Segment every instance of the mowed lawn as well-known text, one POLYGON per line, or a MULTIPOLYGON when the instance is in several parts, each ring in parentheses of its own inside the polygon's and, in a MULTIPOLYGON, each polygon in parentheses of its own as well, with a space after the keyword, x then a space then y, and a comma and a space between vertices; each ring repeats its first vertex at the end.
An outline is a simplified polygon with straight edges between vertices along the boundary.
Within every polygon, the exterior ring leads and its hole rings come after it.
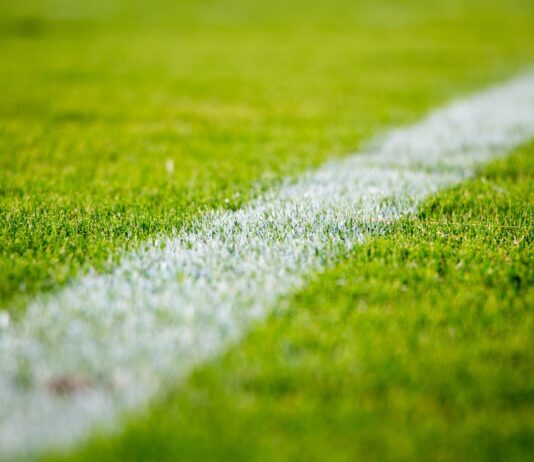
POLYGON ((331 1, 313 2, 247 1, 152 2, 143 6, 141 2, 30 0, 3 0, 0 6, 0 249, 0 303, 15 313, 24 309, 19 296, 55 288, 87 267, 109 268, 121 252, 158 233, 168 233, 208 207, 237 207, 264 185, 337 156, 357 150, 361 142, 391 126, 413 122, 436 105, 503 78, 531 64, 534 55, 533 8, 530 1, 377 2, 331 1))
POLYGON ((527 461, 534 455, 534 287, 533 248, 534 192, 534 143, 528 144, 506 160, 492 163, 478 178, 428 200, 417 217, 403 219, 386 235, 355 249, 350 259, 311 281, 308 288, 280 304, 267 323, 258 326, 243 343, 232 348, 222 357, 198 369, 189 380, 130 423, 118 437, 100 436, 67 457, 50 457, 49 461, 216 461, 275 461, 440 460, 444 461, 479 460, 527 461))
MULTIPOLYGON (((527 69, 534 63, 534 5, 530 0, 356 1, 201 0, 196 2, 3 0, 0 9, 0 306, 17 322, 32 294, 54 290, 90 268, 108 272, 124 253, 150 238, 186 227, 207 208, 236 208, 280 180, 321 164, 324 160, 357 151, 366 140, 396 126, 415 122, 434 107, 527 69)), ((60 457, 75 460, 464 460, 525 460, 534 455, 534 340, 532 247, 534 151, 532 143, 482 171, 477 179, 429 199, 418 216, 401 220, 387 235, 368 242, 326 274, 311 277, 308 289, 280 302, 272 317, 226 354, 198 369, 188 381, 125 421, 126 429, 113 436, 99 434, 81 449, 60 457)))

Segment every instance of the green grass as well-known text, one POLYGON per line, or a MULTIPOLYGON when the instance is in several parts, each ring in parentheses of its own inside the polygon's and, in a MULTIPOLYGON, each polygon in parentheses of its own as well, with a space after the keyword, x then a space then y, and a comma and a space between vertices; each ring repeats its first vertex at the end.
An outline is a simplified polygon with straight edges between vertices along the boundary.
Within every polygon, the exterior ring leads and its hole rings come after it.
POLYGON ((212 363, 199 368, 188 381, 136 419, 118 436, 97 438, 67 457, 46 460, 108 461, 243 460, 281 461, 286 460, 320 461, 387 460, 530 460, 534 454, 534 311, 533 227, 534 211, 534 142, 507 159, 494 163, 476 179, 430 199, 417 216, 401 220, 389 233, 355 249, 350 259, 314 279, 306 289, 283 304, 267 322, 256 327, 246 340, 212 363))
MULTIPOLYGON (((21 317, 29 295, 56 288, 91 267, 103 272, 116 264, 122 254, 154 236, 184 227, 207 208, 237 207, 274 182, 358 149, 369 138, 396 125, 411 123, 438 105, 509 76, 534 64, 534 6, 531 0, 452 0, 448 1, 254 0, 142 1, 132 0, 3 0, 0 5, 0 309, 21 317)), ((199 369, 185 382, 127 421, 125 430, 114 436, 97 436, 70 454, 45 456, 47 460, 129 461, 194 460, 523 460, 534 458, 534 331, 533 206, 534 146, 532 142, 508 159, 493 164, 476 179, 429 200, 418 216, 401 220, 387 235, 371 240, 326 274, 312 276, 308 288, 281 303, 265 324, 257 325, 243 342, 199 369)))
POLYGON ((260 187, 323 162, 326 158, 356 150, 363 140, 392 126, 412 122, 435 105, 504 77, 534 62, 534 6, 527 0, 422 2, 365 1, 258 1, 136 2, 114 1, 4 0, 0 6, 0 215, 0 306, 20 316, 28 294, 56 288, 87 268, 109 269, 124 251, 155 235, 182 227, 205 208, 238 206, 260 187), (172 172, 165 169, 171 159, 175 163, 172 172))

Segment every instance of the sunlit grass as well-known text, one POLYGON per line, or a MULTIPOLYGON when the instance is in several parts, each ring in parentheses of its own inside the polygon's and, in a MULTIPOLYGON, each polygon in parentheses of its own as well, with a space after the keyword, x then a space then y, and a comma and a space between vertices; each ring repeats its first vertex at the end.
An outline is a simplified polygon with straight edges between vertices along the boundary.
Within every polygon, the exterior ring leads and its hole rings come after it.
POLYGON ((532 266, 534 197, 530 186, 534 178, 534 143, 507 160, 496 162, 472 181, 427 201, 417 217, 403 219, 386 235, 355 249, 351 258, 314 280, 307 289, 288 300, 264 325, 258 326, 245 341, 214 362, 198 369, 185 384, 131 423, 120 436, 97 438, 66 460, 159 460, 351 461, 356 460, 528 460, 534 450, 534 436, 532 386, 533 381, 534 273, 532 266))
POLYGON ((433 106, 530 65, 534 52, 531 24, 534 13, 525 2, 444 2, 427 9, 425 2, 411 2, 401 7, 391 2, 298 2, 289 7, 283 2, 183 2, 159 3, 90 2, 50 2, 5 2, 0 10, 0 85, 3 90, 0 105, 0 304, 16 311, 22 309, 25 294, 54 288, 89 266, 105 270, 121 252, 154 235, 178 228, 207 207, 238 206, 260 186, 357 149, 363 140, 392 126, 414 121, 433 106), (175 165, 171 172, 165 167, 171 159, 175 165))

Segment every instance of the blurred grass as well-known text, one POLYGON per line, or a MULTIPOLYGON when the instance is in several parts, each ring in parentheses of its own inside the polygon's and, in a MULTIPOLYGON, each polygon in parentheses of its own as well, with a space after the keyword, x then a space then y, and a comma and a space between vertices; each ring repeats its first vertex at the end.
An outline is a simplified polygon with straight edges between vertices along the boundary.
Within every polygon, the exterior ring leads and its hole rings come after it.
MULTIPOLYGON (((127 1, 3 0, 0 4, 0 260, 0 306, 21 314, 27 294, 56 288, 91 265, 103 271, 113 266, 122 252, 155 235, 179 229, 208 207, 237 207, 266 186, 336 156, 357 150, 366 139, 392 126, 413 122, 437 105, 506 77, 534 63, 534 4, 529 0, 292 1, 270 0, 127 1)), ((121 436, 98 438, 66 458, 73 460, 528 460, 533 455, 533 339, 532 294, 533 144, 495 164, 479 179, 430 199, 417 218, 402 220, 390 233, 355 250, 352 258, 318 278, 223 358, 199 369, 186 384, 132 422, 121 436)))
POLYGON ((393 125, 412 122, 433 106, 507 76, 531 64, 534 56, 534 9, 530 1, 342 1, 262 1, 227 0, 128 2, 124 1, 6 0, 0 3, 0 199, 0 305, 21 313, 26 294, 53 289, 91 265, 102 271, 114 265, 122 252, 159 233, 171 233, 207 207, 235 207, 278 179, 317 165, 329 157, 357 150, 363 140, 393 125))
POLYGON ((118 436, 98 436, 70 455, 44 458, 51 461, 298 461, 431 461, 528 461, 534 456, 534 334, 534 274, 533 261, 534 177, 534 141, 509 158, 492 164, 478 178, 428 200, 417 216, 400 220, 388 234, 355 248, 350 259, 314 279, 307 288, 280 305, 267 322, 257 326, 246 339, 221 357, 197 369, 188 381, 128 424, 118 436))

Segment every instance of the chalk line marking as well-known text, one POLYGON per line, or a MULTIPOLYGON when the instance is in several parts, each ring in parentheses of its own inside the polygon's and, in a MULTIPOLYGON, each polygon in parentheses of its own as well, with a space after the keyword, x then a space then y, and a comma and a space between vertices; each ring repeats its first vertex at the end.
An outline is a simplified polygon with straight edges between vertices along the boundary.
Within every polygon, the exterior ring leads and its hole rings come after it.
POLYGON ((88 274, 52 295, 40 296, 30 303, 24 319, 0 331, 0 457, 66 446, 80 440, 96 428, 114 429, 124 412, 145 405, 158 391, 176 382, 194 366, 241 337, 253 320, 264 318, 278 298, 302 287, 308 273, 320 270, 367 237, 383 231, 386 222, 414 212, 419 202, 438 190, 454 185, 472 174, 477 166, 510 150, 534 135, 534 74, 527 74, 434 112, 417 125, 393 131, 373 143, 360 154, 333 161, 286 184, 237 211, 212 211, 195 222, 192 230, 153 242, 126 257, 111 274, 88 274))

